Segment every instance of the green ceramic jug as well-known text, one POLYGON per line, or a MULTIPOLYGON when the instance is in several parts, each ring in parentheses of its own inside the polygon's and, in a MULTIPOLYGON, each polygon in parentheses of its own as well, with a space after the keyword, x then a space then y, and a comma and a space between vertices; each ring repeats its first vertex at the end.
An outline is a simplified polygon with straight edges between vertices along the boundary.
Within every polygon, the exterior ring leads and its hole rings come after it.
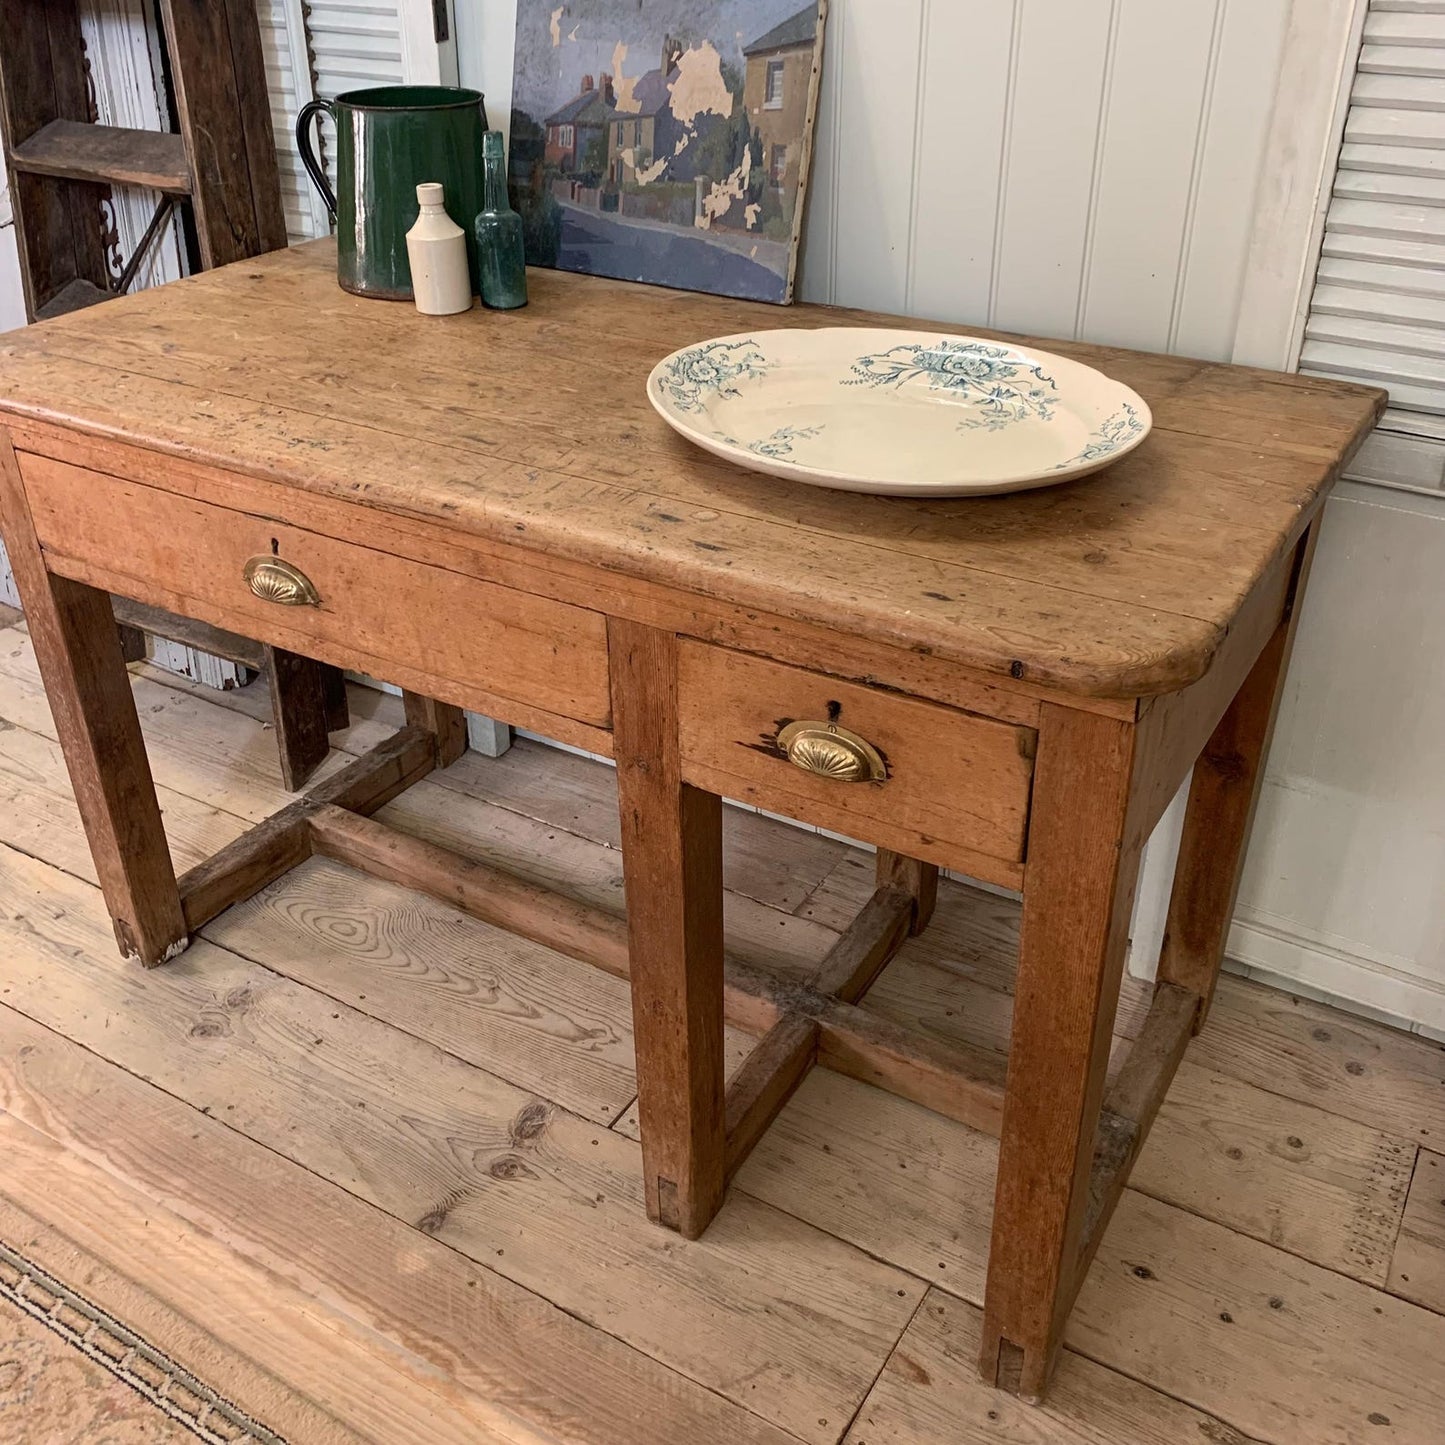
POLYGON ((314 100, 302 108, 296 125, 300 156, 331 214, 337 232, 339 285, 357 295, 409 301, 414 296, 405 236, 419 215, 416 186, 427 181, 443 184, 447 211, 467 232, 472 291, 479 294, 479 258, 471 223, 484 202, 483 137, 488 128, 482 95, 475 90, 437 86, 397 86, 351 91, 331 101, 314 100), (311 121, 322 112, 330 116, 335 124, 337 190, 334 194, 311 144, 311 121))

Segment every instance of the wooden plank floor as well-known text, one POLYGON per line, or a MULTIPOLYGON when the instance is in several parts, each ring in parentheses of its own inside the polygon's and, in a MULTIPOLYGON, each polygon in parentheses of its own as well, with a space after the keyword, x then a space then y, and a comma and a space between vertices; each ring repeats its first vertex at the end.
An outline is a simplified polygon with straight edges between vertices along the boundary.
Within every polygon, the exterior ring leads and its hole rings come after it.
MULTIPOLYGON (((56 1273, 80 1271, 96 1302, 148 1328, 180 1361, 297 1440, 836 1443, 949 1442, 1431 1442, 1445 1438, 1445 1055, 1439 1046, 1232 978, 1188 1055, 1080 1298, 1054 1395, 1040 1412, 984 1387, 974 1376, 996 1143, 855 1081, 815 1070, 756 1151, 708 1237, 693 1245, 648 1225, 640 1206, 629 1005, 620 981, 391 886, 317 859, 214 922, 177 963, 148 973, 117 958, 22 622, 0 613, 0 1233, 56 1273)), ((621 911, 615 796, 607 768, 523 742, 500 761, 471 755, 388 806, 396 825, 621 911)), ((140 667, 134 682, 177 866, 187 867, 283 803, 264 692, 208 693, 140 667)), ((740 957, 792 970, 814 965, 872 888, 868 860, 843 844, 737 810, 726 821, 729 947, 740 957)), ((937 1036, 1007 1047, 1016 905, 950 883, 930 932, 909 943, 870 996, 870 1006, 937 1036)), ((400 722, 395 700, 358 690, 342 750, 360 752, 400 722)), ((1121 1037, 1138 1025, 1143 999, 1131 986, 1118 1020, 1121 1037)), ((734 1067, 752 1041, 729 1036, 734 1067)))

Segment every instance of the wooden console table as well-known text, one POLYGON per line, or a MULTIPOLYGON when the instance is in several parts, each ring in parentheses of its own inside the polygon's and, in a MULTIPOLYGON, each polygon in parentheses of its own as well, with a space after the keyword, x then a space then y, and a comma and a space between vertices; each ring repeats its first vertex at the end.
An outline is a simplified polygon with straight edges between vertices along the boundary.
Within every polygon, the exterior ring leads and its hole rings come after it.
POLYGON ((0 338, 0 520, 120 947, 150 965, 172 958, 205 922, 315 852, 411 886, 632 980, 648 1212, 691 1238, 708 1227, 732 1174, 814 1062, 849 1073, 1001 1137, 983 1336, 984 1375, 1031 1398, 1045 1390, 1070 1306, 1185 1046, 1209 1004, 1321 506, 1332 480, 1377 419, 1382 394, 1348 385, 1079 345, 1049 343, 1133 385, 1154 408, 1157 430, 1139 452, 1093 480, 1016 497, 929 503, 824 492, 745 473, 692 450, 654 418, 643 392, 648 369, 675 346, 754 327, 886 322, 817 308, 781 310, 549 273, 534 274, 530 309, 435 320, 338 290, 331 245, 321 241, 0 338), (407 690, 405 730, 178 881, 173 872, 113 621, 110 592, 398 682, 407 690), (625 921, 393 831, 369 815, 465 747, 464 706, 616 758, 628 907, 625 921), (759 804, 879 845, 877 891, 807 986, 724 960, 719 812, 723 795, 759 804), (928 924, 940 865, 1024 893, 1011 1054, 1005 1062, 907 1032, 867 1011, 863 995, 908 934, 928 924), (1141 845, 1197 758, 1159 983, 1138 1043, 1106 1091, 1106 1069, 1141 845), (855 783, 801 769, 777 745, 790 721, 832 721, 868 740, 883 757, 884 777, 855 783), (725 1088, 724 1017, 761 1036, 757 1050, 725 1088))

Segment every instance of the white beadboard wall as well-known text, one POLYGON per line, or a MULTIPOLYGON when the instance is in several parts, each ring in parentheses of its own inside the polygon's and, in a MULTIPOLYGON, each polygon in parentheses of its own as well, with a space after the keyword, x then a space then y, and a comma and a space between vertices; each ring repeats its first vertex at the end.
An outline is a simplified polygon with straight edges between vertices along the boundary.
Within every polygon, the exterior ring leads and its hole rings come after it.
POLYGON ((1229 947, 1231 957, 1268 978, 1348 1000, 1353 1006, 1445 1041, 1445 756, 1440 745, 1445 719, 1445 493, 1428 496, 1345 482, 1328 505, 1252 838, 1229 947))
POLYGON ((1254 212, 1254 197, 1289 8, 1287 0, 832 0, 814 182, 801 279, 804 297, 970 323, 1219 358, 1230 356, 1254 212))
MULTIPOLYGON (((1254 213, 1254 196, 1273 99, 1290 0, 830 0, 822 93, 801 276, 802 298, 1216 358, 1230 357, 1254 213)), ((494 125, 509 116, 515 0, 456 0, 461 82, 484 90, 494 125)))

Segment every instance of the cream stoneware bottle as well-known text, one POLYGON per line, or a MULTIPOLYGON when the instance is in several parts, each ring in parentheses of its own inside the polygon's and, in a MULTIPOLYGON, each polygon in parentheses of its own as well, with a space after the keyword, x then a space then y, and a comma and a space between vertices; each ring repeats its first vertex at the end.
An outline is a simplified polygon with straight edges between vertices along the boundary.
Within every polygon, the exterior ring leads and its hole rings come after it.
POLYGON ((415 188, 420 208, 418 220, 406 236, 416 306, 419 312, 428 315, 450 315, 470 310, 473 301, 464 231, 449 216, 444 205, 444 187, 437 183, 422 183, 415 188))

